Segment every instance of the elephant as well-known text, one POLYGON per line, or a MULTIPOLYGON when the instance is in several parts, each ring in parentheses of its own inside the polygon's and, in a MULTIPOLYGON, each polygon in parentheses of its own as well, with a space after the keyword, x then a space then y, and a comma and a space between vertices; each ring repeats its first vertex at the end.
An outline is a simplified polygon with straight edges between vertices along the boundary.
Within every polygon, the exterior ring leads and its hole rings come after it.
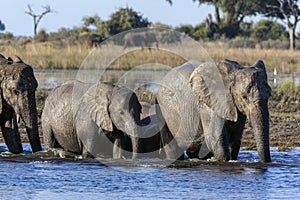
POLYGON ((141 151, 140 142, 138 136, 141 131, 141 119, 140 121, 141 106, 135 93, 124 87, 115 86, 109 83, 103 83, 89 84, 78 81, 70 81, 57 87, 50 93, 45 102, 45 106, 42 115, 42 128, 44 136, 44 141, 45 149, 54 148, 61 148, 66 151, 81 155, 85 158, 88 157, 95 157, 108 156, 117 159, 121 158, 126 155, 122 149, 126 149, 126 138, 130 138, 133 152, 132 159, 136 159, 141 151))
POLYGON ((35 92, 38 86, 38 83, 34 75, 32 67, 25 63, 18 56, 16 61, 13 61, 10 57, 6 59, 3 55, 0 54, 0 88, 1 92, 0 105, 0 125, 4 139, 9 151, 16 154, 23 152, 23 149, 17 123, 22 122, 25 126, 26 130, 33 153, 42 150, 38 129, 38 120, 35 96, 35 92))
POLYGON ((157 110, 160 120, 166 123, 160 123, 161 135, 166 153, 168 159, 177 159, 185 149, 189 156, 196 156, 201 159, 205 159, 213 156, 215 160, 220 161, 237 160, 242 138, 242 135, 247 117, 252 125, 255 137, 259 157, 262 162, 271 162, 269 142, 269 122, 268 99, 271 93, 271 89, 268 83, 267 75, 264 62, 259 60, 253 65, 249 67, 243 66, 236 62, 226 59, 216 64, 212 62, 203 63, 199 65, 187 64, 175 68, 166 75, 158 92, 157 97, 157 102, 159 106, 157 110))
MULTIPOLYGON (((143 130, 142 133, 142 137, 140 138, 143 157, 152 158, 164 158, 165 156, 163 151, 162 146, 161 138, 158 123, 158 116, 150 110, 150 113, 148 109, 147 115, 148 114, 147 116, 146 113, 142 113, 143 117, 141 123, 142 121, 142 126, 143 130)), ((142 104, 143 110, 145 105, 147 104, 142 104)))
POLYGON ((146 32, 148 31, 145 31, 141 32, 131 32, 127 33, 124 37, 124 44, 123 49, 125 49, 128 47, 135 46, 139 46, 143 49, 144 47, 148 47, 150 49, 152 44, 154 44, 157 49, 159 48, 157 39, 154 33, 146 32))

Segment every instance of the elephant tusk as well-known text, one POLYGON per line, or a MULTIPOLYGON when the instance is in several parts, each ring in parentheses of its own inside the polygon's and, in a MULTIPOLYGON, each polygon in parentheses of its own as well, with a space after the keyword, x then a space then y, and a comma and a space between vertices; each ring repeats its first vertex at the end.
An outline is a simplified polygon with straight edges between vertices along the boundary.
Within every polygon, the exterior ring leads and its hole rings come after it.
POLYGON ((19 124, 21 119, 21 117, 18 113, 16 116, 17 120, 18 125, 19 124))

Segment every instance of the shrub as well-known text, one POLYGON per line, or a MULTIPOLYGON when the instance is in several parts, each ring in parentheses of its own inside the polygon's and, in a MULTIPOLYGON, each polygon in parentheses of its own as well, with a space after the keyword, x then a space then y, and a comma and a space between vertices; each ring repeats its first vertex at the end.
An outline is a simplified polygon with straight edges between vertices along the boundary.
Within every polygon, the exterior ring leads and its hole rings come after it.
POLYGON ((285 40, 268 40, 260 42, 260 47, 263 49, 289 49, 289 41, 285 40))
POLYGON ((44 29, 41 29, 38 33, 35 39, 39 42, 44 42, 48 41, 48 38, 49 36, 44 29))
POLYGON ((252 36, 259 41, 269 40, 276 40, 282 37, 288 36, 286 34, 286 32, 285 27, 282 25, 276 22, 269 20, 261 20, 254 24, 252 36))
POLYGON ((256 41, 254 39, 248 38, 237 37, 237 38, 230 40, 228 44, 230 48, 255 48, 256 44, 256 41))
POLYGON ((293 81, 291 80, 287 80, 289 81, 286 81, 280 84, 278 88, 278 92, 281 93, 285 93, 293 96, 297 95, 298 92, 299 94, 300 90, 300 86, 295 87, 297 86, 295 86, 293 81))

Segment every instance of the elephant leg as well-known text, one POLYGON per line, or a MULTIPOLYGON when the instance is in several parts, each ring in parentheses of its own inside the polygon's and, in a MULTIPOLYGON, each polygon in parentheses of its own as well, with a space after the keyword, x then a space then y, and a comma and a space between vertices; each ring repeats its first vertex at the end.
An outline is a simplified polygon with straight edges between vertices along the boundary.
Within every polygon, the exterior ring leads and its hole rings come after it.
POLYGON ((88 151, 82 144, 82 158, 85 159, 90 158, 94 158, 94 156, 88 152, 88 151))
POLYGON ((21 142, 20 134, 17 127, 15 125, 13 129, 12 126, 12 120, 7 120, 3 125, 2 123, 1 128, 5 142, 10 152, 17 154, 17 153, 21 153, 23 152, 23 148, 21 142))
POLYGON ((166 156, 167 159, 170 160, 184 160, 183 150, 179 147, 176 141, 170 131, 166 124, 160 130, 162 145, 163 143, 163 148, 165 152, 166 156))
MULTIPOLYGON (((203 160, 208 159, 214 156, 213 155, 212 153, 207 146, 205 140, 201 146, 200 151, 198 153, 198 158, 203 160)), ((194 157, 189 155, 189 157, 193 158, 194 157)))
POLYGON ((239 115, 238 121, 234 123, 235 122, 226 122, 227 132, 228 130, 229 141, 231 157, 232 160, 236 160, 238 159, 238 155, 240 148, 241 144, 242 136, 246 121, 246 116, 242 115, 239 115))
POLYGON ((114 142, 113 151, 113 159, 121 159, 122 157, 122 147, 121 138, 116 138, 114 142))
POLYGON ((209 150, 213 153, 215 159, 219 161, 223 161, 230 160, 231 157, 229 149, 228 134, 226 129, 224 125, 224 119, 218 116, 213 113, 214 114, 203 115, 201 116, 204 133, 205 140, 205 144, 209 150))
POLYGON ((43 134, 44 146, 45 150, 47 150, 51 148, 58 148, 57 143, 56 141, 55 143, 55 140, 53 132, 50 126, 45 123, 43 123, 43 134))

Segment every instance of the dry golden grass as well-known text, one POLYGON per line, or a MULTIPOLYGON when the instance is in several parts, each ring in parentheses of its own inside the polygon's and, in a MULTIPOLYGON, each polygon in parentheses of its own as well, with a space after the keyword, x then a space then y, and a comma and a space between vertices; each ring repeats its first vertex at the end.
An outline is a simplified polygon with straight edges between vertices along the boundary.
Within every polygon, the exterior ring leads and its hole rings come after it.
MULTIPOLYGON (((35 68, 52 69, 74 69, 79 68, 83 61, 90 53, 93 49, 85 45, 60 45, 53 43, 38 43, 33 42, 21 45, 6 45, 0 46, 0 50, 3 55, 8 56, 18 55, 27 63, 31 65, 35 68)), ((209 42, 201 44, 214 61, 219 61, 225 59, 229 59, 234 60, 244 65, 252 65, 256 60, 260 59, 264 61, 268 70, 270 71, 276 69, 282 73, 288 73, 295 72, 300 73, 300 51, 294 51, 279 49, 249 49, 245 48, 241 49, 235 48, 228 48, 226 44, 219 42, 209 42)), ((171 66, 176 66, 182 64, 185 60, 181 57, 174 54, 175 53, 154 49, 150 51, 147 49, 128 52, 121 56, 110 65, 115 69, 125 69, 142 64, 155 62, 171 66)), ((191 54, 198 52, 191 48, 187 54, 191 54)))
POLYGON ((213 42, 215 43, 209 42, 211 43, 204 43, 203 46, 207 51, 214 61, 218 61, 226 58, 227 59, 235 60, 236 61, 243 65, 247 65, 248 66, 254 64, 255 61, 259 59, 263 60, 265 63, 268 71, 273 71, 275 67, 279 72, 284 73, 288 73, 295 72, 300 73, 300 51, 298 50, 293 51, 289 50, 279 49, 261 49, 239 48, 226 48, 223 43, 213 42))
POLYGON ((114 68, 118 69, 122 68, 127 69, 149 63, 159 63, 159 64, 168 66, 173 67, 178 66, 186 62, 187 60, 182 57, 175 54, 171 52, 163 50, 155 49, 147 50, 149 49, 145 49, 141 50, 137 50, 131 51, 121 56, 113 62, 111 63, 111 67, 114 68))
POLYGON ((17 55, 23 59, 26 63, 30 64, 33 68, 48 69, 62 69, 79 68, 79 67, 83 60, 88 54, 91 50, 85 46, 81 45, 71 45, 73 46, 68 45, 62 46, 52 43, 29 43, 22 45, 6 45, 1 47, 1 54, 8 57, 9 56, 17 55))

